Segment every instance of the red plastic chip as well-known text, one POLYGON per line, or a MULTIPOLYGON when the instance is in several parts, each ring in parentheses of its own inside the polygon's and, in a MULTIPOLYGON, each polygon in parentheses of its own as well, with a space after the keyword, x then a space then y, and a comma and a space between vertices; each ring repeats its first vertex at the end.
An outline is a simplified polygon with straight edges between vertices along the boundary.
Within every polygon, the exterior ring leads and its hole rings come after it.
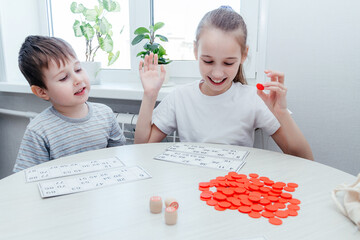
POLYGON ((263 217, 269 218, 273 218, 274 217, 274 213, 272 212, 266 211, 264 211, 261 213, 263 217))
POLYGON ((200 182, 199 185, 199 187, 206 188, 210 187, 210 183, 208 182, 200 182))
POLYGON ((252 211, 251 208, 252 207, 246 206, 240 206, 238 209, 239 212, 246 213, 250 213, 252 211))
POLYGON ((209 199, 211 200, 206 201, 207 205, 212 206, 214 206, 219 202, 213 199, 209 199))
POLYGON ((210 199, 212 196, 213 195, 207 192, 202 192, 200 195, 200 197, 206 199, 210 199))
POLYGON ((301 203, 301 201, 295 198, 293 198, 288 201, 292 204, 293 204, 297 205, 301 203))
POLYGON ((287 186, 293 188, 297 188, 298 186, 298 184, 294 183, 288 183, 287 186))
POLYGON ((222 202, 218 202, 218 205, 223 208, 229 208, 231 205, 231 203, 224 201, 220 201, 222 202))
POLYGON ((287 199, 291 199, 292 197, 293 196, 289 193, 281 193, 281 197, 287 199))
POLYGON ((287 218, 289 214, 287 210, 283 211, 279 211, 281 210, 275 212, 275 216, 282 218, 287 218))
POLYGON ((220 205, 216 205, 214 206, 215 210, 222 211, 226 210, 226 209, 219 206, 220 205))
POLYGON ((258 83, 256 86, 258 90, 264 90, 264 86, 262 84, 258 83))
POLYGON ((269 218, 269 222, 274 225, 281 225, 282 224, 282 220, 278 218, 269 218))
POLYGON ((222 190, 223 194, 225 194, 227 196, 232 196, 234 194, 234 190, 230 188, 225 188, 224 190, 223 188, 223 192, 222 190))
POLYGON ((289 187, 284 187, 284 190, 288 192, 294 192, 295 190, 295 188, 289 187))
POLYGON ((298 212, 294 210, 288 210, 289 217, 290 216, 297 216, 298 214, 298 212))
POLYGON ((260 212, 265 208, 261 205, 259 204, 253 204, 251 207, 253 211, 260 212))
POLYGON ((300 207, 297 205, 291 204, 286 207, 290 210, 296 210, 294 211, 300 210, 300 207))
POLYGON ((259 212, 253 211, 247 214, 249 215, 249 216, 253 218, 260 218, 261 216, 261 214, 259 212))

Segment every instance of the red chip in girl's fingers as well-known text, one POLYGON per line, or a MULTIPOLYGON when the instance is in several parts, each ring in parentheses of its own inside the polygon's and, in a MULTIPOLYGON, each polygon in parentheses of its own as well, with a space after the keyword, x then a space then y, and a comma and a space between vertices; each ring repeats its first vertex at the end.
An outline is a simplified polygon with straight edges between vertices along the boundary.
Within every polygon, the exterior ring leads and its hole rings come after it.
POLYGON ((258 83, 256 86, 258 90, 264 90, 264 86, 262 84, 258 83))

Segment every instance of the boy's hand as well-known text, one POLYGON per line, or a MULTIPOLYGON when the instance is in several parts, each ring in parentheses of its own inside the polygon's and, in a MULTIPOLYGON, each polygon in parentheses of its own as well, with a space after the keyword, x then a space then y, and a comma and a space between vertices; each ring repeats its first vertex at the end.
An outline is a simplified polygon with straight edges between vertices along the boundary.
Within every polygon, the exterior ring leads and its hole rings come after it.
POLYGON ((158 93, 164 81, 166 72, 164 68, 164 66, 161 66, 160 74, 159 75, 158 66, 158 55, 156 54, 151 53, 150 55, 145 56, 144 61, 140 61, 139 68, 140 80, 141 78, 142 85, 144 89, 144 94, 151 96, 157 96, 158 93))
POLYGON ((265 90, 270 90, 270 91, 269 95, 260 90, 257 90, 258 95, 259 95, 271 111, 272 111, 275 116, 280 113, 284 111, 287 111, 287 107, 286 98, 287 89, 284 85, 284 74, 280 72, 276 72, 271 70, 267 70, 263 72, 265 72, 267 76, 271 78, 271 80, 272 81, 263 83, 265 90))

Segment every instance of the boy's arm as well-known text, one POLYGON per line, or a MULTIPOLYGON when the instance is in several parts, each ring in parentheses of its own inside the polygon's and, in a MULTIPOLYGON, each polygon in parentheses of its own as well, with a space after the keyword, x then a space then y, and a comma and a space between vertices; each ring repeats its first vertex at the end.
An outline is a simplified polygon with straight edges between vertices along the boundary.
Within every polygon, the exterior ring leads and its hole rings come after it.
POLYGON ((266 94, 262 91, 258 89, 258 94, 278 120, 281 126, 272 136, 274 140, 284 153, 293 155, 311 160, 314 160, 314 158, 309 144, 299 128, 291 116, 287 109, 286 96, 287 90, 284 85, 284 74, 282 73, 271 71, 265 71, 266 75, 271 78, 271 82, 267 82, 263 84, 266 90, 270 90, 270 94, 266 94))
POLYGON ((140 61, 139 67, 139 71, 142 84, 144 89, 144 93, 136 126, 134 143, 160 142, 166 135, 159 130, 156 126, 152 124, 152 116, 157 97, 165 77, 165 70, 163 66, 161 66, 161 70, 159 75, 158 66, 158 58, 157 54, 153 55, 152 52, 149 56, 145 56, 144 62, 140 61))
POLYGON ((117 122, 115 117, 112 111, 110 111, 111 121, 111 126, 112 126, 110 130, 110 138, 109 138, 107 147, 112 147, 125 145, 126 141, 123 131, 120 127, 118 122, 117 122))
POLYGON ((45 140, 39 135, 32 131, 27 129, 22 140, 17 157, 14 168, 13 167, 13 172, 17 172, 25 169, 45 162, 50 160, 49 153, 45 140))

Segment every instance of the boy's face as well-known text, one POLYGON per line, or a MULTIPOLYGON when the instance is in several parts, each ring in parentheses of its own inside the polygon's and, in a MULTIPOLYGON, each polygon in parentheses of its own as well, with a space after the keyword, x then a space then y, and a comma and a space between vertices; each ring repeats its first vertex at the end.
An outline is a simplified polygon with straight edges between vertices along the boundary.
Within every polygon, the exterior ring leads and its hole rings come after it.
POLYGON ((47 88, 48 89, 44 89, 48 99, 57 110, 68 109, 74 107, 79 107, 87 101, 89 96, 90 86, 89 80, 86 71, 81 68, 80 62, 77 59, 71 58, 64 64, 66 65, 61 64, 59 68, 53 60, 49 64, 49 68, 43 70, 44 78, 44 82, 47 88))

